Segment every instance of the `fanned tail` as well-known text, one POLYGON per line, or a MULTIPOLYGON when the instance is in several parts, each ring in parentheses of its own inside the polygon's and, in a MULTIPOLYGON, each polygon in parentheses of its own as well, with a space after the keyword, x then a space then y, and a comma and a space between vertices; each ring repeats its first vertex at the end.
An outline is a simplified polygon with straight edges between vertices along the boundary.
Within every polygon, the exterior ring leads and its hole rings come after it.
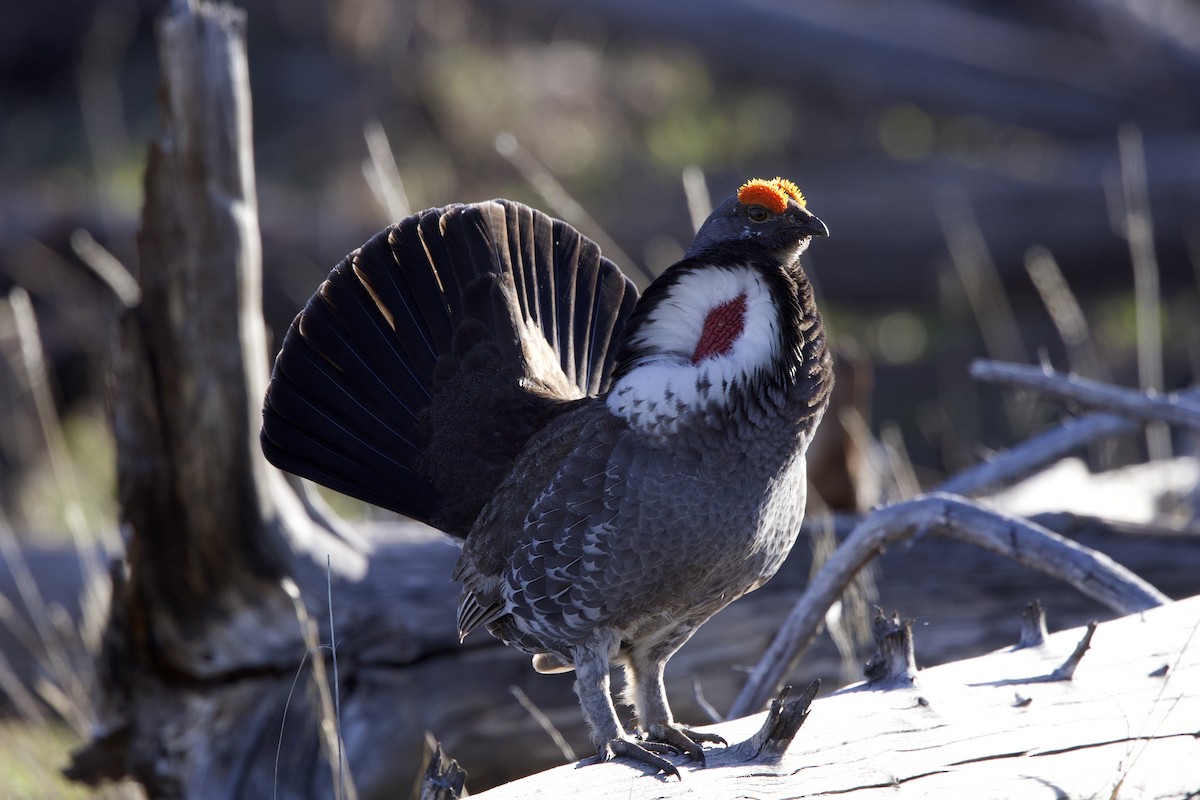
POLYGON ((291 325, 276 360, 264 407, 261 440, 266 457, 277 466, 362 500, 435 524, 461 537, 526 441, 565 402, 605 390, 612 372, 616 341, 638 295, 631 282, 589 241, 570 226, 516 202, 498 200, 424 211, 380 232, 336 266, 291 325))

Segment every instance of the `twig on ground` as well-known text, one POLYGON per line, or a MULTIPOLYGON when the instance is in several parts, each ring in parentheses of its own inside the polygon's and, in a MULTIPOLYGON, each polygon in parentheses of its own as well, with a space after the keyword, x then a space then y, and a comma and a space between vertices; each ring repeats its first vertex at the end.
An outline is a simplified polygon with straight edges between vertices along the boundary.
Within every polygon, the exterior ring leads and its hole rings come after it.
POLYGON ((1027 250, 1025 256, 1025 268, 1066 348, 1069 362, 1073 371, 1095 379, 1104 380, 1109 379, 1109 371, 1097 353, 1086 318, 1081 306, 1050 251, 1043 247, 1036 246, 1027 250))
MULTIPOLYGON (((312 657, 312 677, 318 696, 321 738, 326 757, 331 766, 331 775, 335 783, 334 798, 346 797, 352 800, 357 800, 357 792, 351 773, 342 774, 337 766, 341 759, 341 741, 339 699, 335 698, 335 690, 331 688, 324 657, 325 650, 333 651, 333 645, 320 643, 317 623, 309 614, 299 588, 291 578, 281 580, 281 587, 292 602, 306 647, 306 658, 312 657)), ((287 698, 290 705, 291 692, 287 698)), ((336 670, 336 653, 334 666, 336 670)))
MULTIPOLYGON (((877 572, 871 564, 857 574, 825 616, 826 629, 839 654, 842 674, 848 682, 857 679, 860 664, 858 654, 859 646, 871 640, 870 613, 877 599, 877 572)), ((806 526, 812 558, 809 576, 810 581, 837 550, 842 535, 838 528, 838 518, 825 504, 818 491, 810 481, 806 515, 806 526)), ((846 534, 852 526, 845 529, 846 534)))
MULTIPOLYGON (((278 797, 279 766, 282 754, 284 735, 286 728, 288 714, 296 687, 310 656, 310 652, 306 651, 301 662, 298 666, 284 704, 280 725, 279 735, 276 747, 272 779, 273 799, 278 797)), ((298 589, 292 600, 299 601, 298 589)), ((293 583, 291 588, 296 588, 293 583)))
POLYGON ((879 442, 888 462, 890 474, 894 483, 897 499, 904 499, 917 496, 920 492, 920 485, 899 426, 893 421, 888 420, 881 424, 879 442))
POLYGON ((701 685, 698 676, 693 674, 691 679, 693 690, 693 698, 701 709, 712 723, 717 723, 725 720, 705 696, 701 685))
POLYGON ((338 671, 337 644, 334 620, 334 611, 332 591, 332 578, 331 557, 327 553, 326 562, 327 604, 330 640, 329 647, 332 662, 333 678, 334 725, 336 737, 336 774, 335 799, 340 799, 348 794, 355 795, 353 788, 347 785, 345 770, 344 743, 341 722, 342 718, 341 713, 340 682, 338 671))
MULTIPOLYGON (((0 695, 8 698, 15 708, 19 717, 39 725, 43 725, 47 722, 42 706, 34 695, 25 685, 16 672, 8 658, 0 650, 0 695)), ((0 595, 0 602, 7 604, 7 599, 0 595)))
MULTIPOLYGON (((965 291, 967 299, 976 318, 988 354, 993 358, 1014 361, 1026 361, 1026 352, 1010 302, 977 220, 965 198, 945 199, 936 208, 952 263, 965 291)), ((1005 406, 1009 422, 1014 430, 1022 429, 1022 405, 1012 398, 1005 398, 1005 406)))
MULTIPOLYGON (((95 721, 95 712, 87 686, 60 629, 52 624, 53 617, 51 607, 47 604, 22 552, 14 531, 0 508, 0 559, 7 564, 37 640, 26 645, 32 649, 38 643, 44 656, 44 665, 49 678, 46 687, 53 687, 67 702, 53 703, 55 710, 63 716, 77 732, 84 733, 95 721)), ((8 627, 17 635, 23 626, 17 623, 15 614, 8 627)), ((42 697, 49 703, 51 699, 42 690, 42 697)))
MULTIPOLYGON (((1153 224, 1149 206, 1149 195, 1143 139, 1140 128, 1130 122, 1120 126, 1118 137, 1121 171, 1121 193, 1119 203, 1110 195, 1110 213, 1113 217, 1115 231, 1127 240, 1133 268, 1139 384, 1142 390, 1149 394, 1162 393, 1164 385, 1159 269, 1154 249, 1153 224)), ((1159 424, 1151 424, 1146 431, 1149 458, 1153 461, 1169 457, 1171 453, 1169 431, 1159 424)))

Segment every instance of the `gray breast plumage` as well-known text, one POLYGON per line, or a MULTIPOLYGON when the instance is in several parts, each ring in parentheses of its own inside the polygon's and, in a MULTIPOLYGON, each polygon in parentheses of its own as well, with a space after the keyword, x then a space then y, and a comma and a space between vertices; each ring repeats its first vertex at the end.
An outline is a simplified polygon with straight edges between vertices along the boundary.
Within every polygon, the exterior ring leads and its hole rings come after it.
POLYGON ((580 409, 562 425, 576 428, 580 444, 562 463, 554 479, 535 501, 497 588, 509 618, 493 621, 493 633, 530 652, 555 651, 569 659, 569 650, 603 629, 623 640, 655 628, 691 630, 733 600, 766 581, 776 571, 794 542, 804 508, 805 473, 801 442, 784 426, 772 437, 755 437, 755 446, 740 449, 648 446, 642 434, 598 404, 580 409))

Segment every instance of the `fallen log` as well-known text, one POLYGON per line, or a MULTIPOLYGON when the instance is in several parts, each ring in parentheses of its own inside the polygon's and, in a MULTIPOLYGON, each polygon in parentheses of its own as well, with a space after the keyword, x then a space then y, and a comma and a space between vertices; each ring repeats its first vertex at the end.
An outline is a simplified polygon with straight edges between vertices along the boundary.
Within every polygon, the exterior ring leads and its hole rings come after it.
MULTIPOLYGON (((803 798, 834 795, 858 799, 937 796, 985 798, 1100 797, 1179 798, 1192 796, 1200 750, 1195 721, 1200 712, 1200 696, 1193 689, 1200 677, 1200 596, 1094 626, 1055 633, 1038 646, 1015 648, 920 671, 912 681, 854 685, 815 701, 793 744, 776 761, 748 758, 737 747, 708 751, 706 769, 676 757, 684 779, 668 780, 624 763, 564 766, 474 795, 481 800, 564 797, 588 800, 689 797, 803 798), (1059 668, 1076 659, 1073 675, 1065 678, 1059 668), (1076 656, 1085 637, 1091 638, 1086 654, 1076 656)), ((760 714, 704 728, 732 742, 742 741, 763 725, 766 714, 760 714)))

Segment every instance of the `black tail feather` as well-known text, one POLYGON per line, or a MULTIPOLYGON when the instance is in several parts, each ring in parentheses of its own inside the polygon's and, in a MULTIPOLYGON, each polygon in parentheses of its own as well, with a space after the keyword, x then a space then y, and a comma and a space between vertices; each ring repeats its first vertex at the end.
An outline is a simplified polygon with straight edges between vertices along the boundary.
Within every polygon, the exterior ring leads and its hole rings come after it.
MULTIPOLYGON (((447 376, 477 367, 481 352, 521 370, 519 337, 538 330, 557 355, 562 371, 582 396, 606 389, 615 357, 615 341, 636 300, 637 291, 612 263, 602 258, 596 245, 569 226, 515 202, 492 202, 427 210, 381 232, 337 265, 290 327, 277 360, 265 403, 262 442, 267 457, 277 466, 363 500, 424 520, 437 520, 447 502, 462 504, 455 487, 427 465, 428 425, 456 424, 456 441, 468 443, 463 457, 485 460, 483 484, 499 481, 523 441, 509 442, 501 452, 494 452, 494 429, 533 431, 537 427, 488 417, 512 408, 536 408, 541 399, 527 397, 519 381, 480 386, 482 412, 471 419, 437 417, 431 424, 425 413, 447 376), (481 337, 492 343, 468 359, 458 358, 481 337)), ((472 518, 482 500, 474 496, 455 512, 456 518, 472 518)))
POLYGON ((619 349, 620 329, 605 322, 614 314, 623 321, 629 318, 638 300, 637 291, 629 291, 629 280, 619 273, 603 270, 598 275, 595 292, 591 299, 592 317, 587 378, 592 393, 598 393, 607 389, 613 373, 619 349))

